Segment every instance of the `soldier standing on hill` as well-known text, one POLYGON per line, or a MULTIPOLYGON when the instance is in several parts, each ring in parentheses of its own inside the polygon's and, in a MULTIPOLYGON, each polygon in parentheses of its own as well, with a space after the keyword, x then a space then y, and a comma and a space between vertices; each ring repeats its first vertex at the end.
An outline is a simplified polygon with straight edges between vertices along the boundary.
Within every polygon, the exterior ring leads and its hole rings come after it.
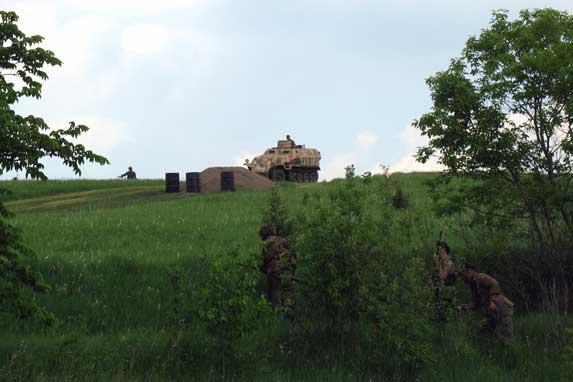
POLYGON ((470 265, 466 265, 462 275, 465 282, 470 285, 474 303, 462 305, 462 310, 469 310, 480 309, 487 319, 481 328, 480 333, 485 334, 495 334, 497 338, 505 344, 509 344, 513 338, 513 325, 512 320, 514 304, 502 294, 498 281, 484 273, 478 273, 474 267, 470 265))
POLYGON ((267 224, 260 227, 259 234, 263 242, 263 247, 261 271, 267 275, 267 296, 269 300, 274 308, 279 308, 283 307, 287 309, 287 313, 289 317, 293 317, 294 302, 292 298, 293 277, 296 270, 296 257, 289 253, 289 245, 287 240, 277 234, 277 227, 271 224, 267 224))
POLYGON ((138 179, 136 178, 136 174, 133 170, 132 167, 129 167, 127 172, 121 175, 120 174, 120 178, 127 177, 127 179, 138 179))

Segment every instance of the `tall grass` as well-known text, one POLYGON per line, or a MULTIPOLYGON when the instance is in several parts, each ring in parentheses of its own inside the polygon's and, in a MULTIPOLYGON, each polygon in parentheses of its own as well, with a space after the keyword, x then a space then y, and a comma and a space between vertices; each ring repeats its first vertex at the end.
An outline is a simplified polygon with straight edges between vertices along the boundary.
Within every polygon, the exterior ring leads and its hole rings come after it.
POLYGON ((113 179, 109 180, 51 180, 47 181, 35 180, 22 180, 0 181, 0 189, 4 189, 11 192, 6 195, 0 195, 0 201, 4 202, 9 201, 41 197, 65 193, 69 193, 85 191, 98 190, 117 188, 146 187, 144 186, 159 186, 163 184, 162 180, 147 179, 143 180, 130 180, 113 179))
MULTIPOLYGON (((60 319, 60 327, 48 332, 40 328, 9 324, 3 319, 0 340, 0 374, 11 380, 155 380, 370 381, 405 380, 396 375, 390 376, 370 365, 365 370, 366 361, 346 356, 344 363, 336 353, 310 354, 292 347, 289 323, 283 322, 271 328, 261 328, 247 338, 243 338, 233 363, 223 370, 216 351, 211 348, 203 326, 188 312, 194 303, 194 292, 205 283, 210 262, 232 250, 241 253, 260 253, 260 243, 257 233, 270 192, 266 190, 242 190, 237 192, 165 198, 161 195, 151 195, 136 204, 102 196, 94 202, 57 206, 49 210, 31 210, 19 213, 13 222, 24 231, 26 241, 39 255, 37 266, 52 287, 52 292, 39 297, 42 303, 60 319)), ((474 335, 480 325, 476 316, 463 316, 448 325, 434 341, 436 361, 433 366, 422 371, 418 378, 429 381, 520 380, 558 380, 563 377, 560 368, 555 317, 547 314, 516 317, 517 344, 509 349, 501 348, 491 341, 474 335)), ((425 217, 421 223, 427 228, 406 232, 397 230, 396 237, 408 236, 402 251, 427 250, 412 244, 427 242, 430 251, 440 226, 449 222, 431 217, 431 201, 424 188, 424 181, 435 176, 431 174, 400 175, 391 176, 391 181, 400 183, 413 207, 425 217)), ((154 186, 161 181, 95 181, 31 183, 16 181, 13 200, 81 190, 149 185, 154 186)), ((320 200, 337 182, 323 184, 284 185, 280 190, 293 217, 306 208, 309 200, 320 200)), ((406 220, 411 212, 399 211, 406 220)), ((463 243, 462 239, 451 236, 451 241, 463 243)))

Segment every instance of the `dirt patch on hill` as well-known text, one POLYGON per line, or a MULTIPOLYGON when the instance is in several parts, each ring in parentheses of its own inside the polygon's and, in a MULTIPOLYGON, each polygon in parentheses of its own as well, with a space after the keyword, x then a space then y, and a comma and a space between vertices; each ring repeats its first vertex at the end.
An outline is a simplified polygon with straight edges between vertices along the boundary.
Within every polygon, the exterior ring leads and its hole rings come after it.
POLYGON ((22 199, 4 204, 11 210, 15 212, 20 212, 39 209, 44 209, 69 205, 81 204, 93 201, 123 197, 151 192, 160 193, 161 186, 146 186, 142 187, 124 187, 104 189, 73 192, 59 194, 36 198, 22 199))
POLYGON ((200 175, 201 187, 201 192, 219 192, 221 184, 221 172, 228 171, 234 172, 235 189, 241 189, 245 188, 254 189, 258 189, 271 188, 275 186, 274 182, 263 176, 250 171, 247 169, 240 167, 213 167, 205 169, 200 175))

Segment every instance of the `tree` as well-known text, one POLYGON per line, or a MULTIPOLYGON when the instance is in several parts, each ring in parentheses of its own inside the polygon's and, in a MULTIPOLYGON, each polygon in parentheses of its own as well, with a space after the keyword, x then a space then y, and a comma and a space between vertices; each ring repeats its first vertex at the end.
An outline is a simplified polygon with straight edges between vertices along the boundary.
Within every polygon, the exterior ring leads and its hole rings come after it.
MULTIPOLYGON (((87 131, 89 127, 71 122, 67 129, 51 130, 44 120, 33 115, 23 116, 15 112, 13 108, 20 98, 26 97, 41 98, 42 82, 48 79, 44 66, 58 66, 62 64, 51 51, 35 46, 43 42, 43 37, 36 35, 27 37, 17 26, 18 16, 13 12, 0 11, 0 174, 13 170, 25 171, 27 177, 44 180, 48 179, 43 171, 44 167, 40 160, 46 156, 59 158, 77 174, 81 174, 80 166, 85 162, 95 162, 103 165, 109 163, 107 159, 88 150, 82 145, 71 142, 68 138, 75 138, 87 131)), ((34 317, 45 323, 54 323, 54 317, 38 304, 28 291, 45 292, 47 287, 39 273, 33 271, 25 262, 25 258, 34 257, 34 253, 23 245, 20 231, 11 225, 7 220, 10 215, 0 201, 0 313, 9 314, 18 317, 34 317)))
POLYGON ((554 248, 559 240, 558 232, 571 230, 573 216, 571 184, 572 177, 573 129, 573 17, 565 12, 549 9, 523 10, 517 19, 509 20, 507 11, 494 12, 489 28, 482 30, 479 36, 469 38, 460 57, 453 59, 447 69, 427 79, 433 103, 432 110, 413 123, 429 140, 428 146, 419 149, 417 159, 424 162, 437 153, 439 161, 447 167, 447 177, 465 176, 475 180, 457 201, 479 213, 492 216, 499 215, 528 218, 541 252, 547 247, 554 248))

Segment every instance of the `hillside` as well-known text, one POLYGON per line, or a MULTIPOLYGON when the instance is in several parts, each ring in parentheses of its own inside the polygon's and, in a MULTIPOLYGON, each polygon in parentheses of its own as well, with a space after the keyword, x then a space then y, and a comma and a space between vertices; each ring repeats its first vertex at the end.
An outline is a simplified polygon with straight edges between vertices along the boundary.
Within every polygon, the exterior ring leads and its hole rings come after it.
MULTIPOLYGON (((284 342, 289 336, 289 324, 283 320, 240 340, 233 363, 225 364, 215 356, 213 344, 194 308, 200 298, 197 292, 207 284, 213 261, 237 255, 256 258, 261 250, 257 233, 270 194, 270 190, 242 190, 232 193, 213 193, 204 195, 164 194, 161 180, 135 181, 0 182, 0 186, 14 191, 6 206, 17 214, 13 221, 24 233, 27 243, 38 255, 37 268, 52 287, 51 293, 39 297, 42 304, 58 317, 61 325, 52 331, 31 327, 10 326, 4 320, 0 343, 0 373, 12 380, 174 380, 219 380, 383 380, 384 375, 358 364, 359 360, 339 360, 336 353, 311 358, 293 353, 283 353, 284 342), (267 349, 264 343, 277 343, 267 349)), ((467 317, 447 328, 449 335, 458 338, 434 359, 438 367, 420 370, 425 380, 482 380, 503 381, 527 375, 534 379, 541 375, 559 377, 559 357, 552 345, 554 317, 542 314, 519 316, 515 326, 521 337, 511 354, 465 336, 476 328, 478 317, 467 317), (538 352, 539 346, 544 346, 547 352, 538 352)), ((409 209, 394 212, 407 221, 415 214, 418 225, 408 233, 408 241, 401 244, 405 252, 431 252, 438 232, 451 221, 435 219, 425 182, 436 174, 396 174, 389 179, 375 178, 372 185, 364 188, 364 192, 382 197, 399 184, 408 196, 409 209)), ((279 192, 292 216, 305 220, 312 206, 323 204, 343 180, 327 183, 281 185, 279 192)), ((448 238, 454 244, 464 242, 452 232, 448 238)), ((304 254, 299 254, 300 266, 304 272, 304 254)), ((436 341, 436 350, 445 345, 436 341)))

